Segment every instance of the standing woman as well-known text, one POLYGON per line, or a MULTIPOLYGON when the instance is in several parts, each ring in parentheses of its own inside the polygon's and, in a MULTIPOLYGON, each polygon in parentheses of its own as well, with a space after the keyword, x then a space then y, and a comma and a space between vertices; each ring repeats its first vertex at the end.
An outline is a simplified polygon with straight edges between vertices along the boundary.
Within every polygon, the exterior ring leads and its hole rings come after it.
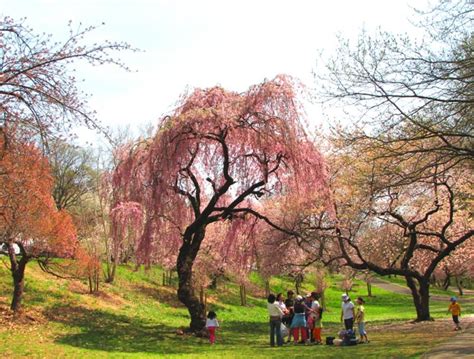
MULTIPOLYGON (((294 304, 295 302, 293 296, 294 298, 294 292, 290 289, 287 293, 287 298, 285 301, 285 305, 288 311, 289 311, 287 316, 286 317, 286 323, 284 322, 285 325, 289 328, 290 328, 294 314, 294 304)), ((289 343, 291 340, 292 333, 291 328, 288 332, 288 338, 287 342, 289 343)))
POLYGON ((282 293, 278 293, 276 296, 276 300, 278 303, 278 304, 284 315, 282 319, 283 324, 284 322, 284 320, 287 316, 289 312, 286 306, 283 295, 282 293))
POLYGON ((269 314, 270 320, 270 344, 272 347, 275 346, 275 335, 276 337, 276 341, 278 346, 283 346, 283 341, 281 333, 281 324, 282 320, 283 312, 278 303, 274 294, 270 294, 268 297, 267 309, 269 314))
POLYGON ((302 344, 306 343, 307 339, 307 332, 305 312, 305 306, 303 302, 303 298, 299 295, 296 297, 296 301, 294 305, 294 316, 291 325, 291 329, 293 332, 294 343, 297 344, 299 337, 299 332, 301 332, 302 341, 301 342, 302 344))

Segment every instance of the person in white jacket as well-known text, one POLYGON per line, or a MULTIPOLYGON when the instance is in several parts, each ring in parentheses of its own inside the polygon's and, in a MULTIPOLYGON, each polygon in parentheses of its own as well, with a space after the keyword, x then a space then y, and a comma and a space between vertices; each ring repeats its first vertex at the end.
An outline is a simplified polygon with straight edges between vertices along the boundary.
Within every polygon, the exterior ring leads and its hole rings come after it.
POLYGON ((276 342, 278 346, 283 346, 283 339, 281 333, 281 329, 282 317, 284 314, 278 303, 274 294, 270 294, 267 299, 268 303, 267 304, 267 308, 270 319, 270 345, 275 347, 275 336, 276 338, 276 342))
POLYGON ((353 330, 354 318, 355 317, 354 312, 354 305, 347 294, 343 294, 342 296, 341 315, 341 322, 344 321, 345 329, 348 330, 350 329, 353 330))

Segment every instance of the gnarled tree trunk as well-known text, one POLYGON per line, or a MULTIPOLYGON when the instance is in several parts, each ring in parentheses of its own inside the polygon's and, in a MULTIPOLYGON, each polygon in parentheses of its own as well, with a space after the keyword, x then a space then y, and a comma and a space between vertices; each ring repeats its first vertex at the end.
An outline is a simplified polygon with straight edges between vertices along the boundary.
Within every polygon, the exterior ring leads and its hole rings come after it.
POLYGON ((177 270, 179 281, 177 294, 179 299, 187 308, 191 317, 190 330, 194 332, 199 332, 205 327, 206 317, 205 306, 194 293, 192 273, 193 264, 205 235, 205 227, 203 226, 193 232, 188 228, 183 237, 183 243, 179 251, 177 262, 177 270))
POLYGON ((430 315, 429 302, 429 289, 430 285, 429 283, 429 279, 423 278, 419 279, 415 279, 411 277, 405 277, 407 284, 411 291, 413 299, 417 314, 417 321, 425 321, 432 320, 430 315))

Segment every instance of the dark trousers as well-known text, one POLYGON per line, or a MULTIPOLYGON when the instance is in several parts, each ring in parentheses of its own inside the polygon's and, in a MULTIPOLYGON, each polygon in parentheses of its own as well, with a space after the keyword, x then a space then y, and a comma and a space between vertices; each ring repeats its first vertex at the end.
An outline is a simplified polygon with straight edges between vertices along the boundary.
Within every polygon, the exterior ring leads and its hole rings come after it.
POLYGON ((350 318, 348 319, 344 319, 344 321, 345 329, 347 330, 351 329, 352 331, 353 329, 354 318, 350 318))
POLYGON ((270 345, 273 346, 275 345, 275 335, 276 337, 276 341, 278 346, 282 346, 283 344, 283 339, 281 335, 281 319, 270 319, 270 345))

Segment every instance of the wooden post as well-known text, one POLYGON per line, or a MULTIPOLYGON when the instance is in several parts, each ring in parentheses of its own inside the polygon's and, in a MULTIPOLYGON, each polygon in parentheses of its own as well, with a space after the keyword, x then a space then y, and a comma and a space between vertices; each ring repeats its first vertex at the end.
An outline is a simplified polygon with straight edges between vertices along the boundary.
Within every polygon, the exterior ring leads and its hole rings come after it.
POLYGON ((245 284, 240 284, 240 292, 241 306, 246 306, 246 289, 245 284))

